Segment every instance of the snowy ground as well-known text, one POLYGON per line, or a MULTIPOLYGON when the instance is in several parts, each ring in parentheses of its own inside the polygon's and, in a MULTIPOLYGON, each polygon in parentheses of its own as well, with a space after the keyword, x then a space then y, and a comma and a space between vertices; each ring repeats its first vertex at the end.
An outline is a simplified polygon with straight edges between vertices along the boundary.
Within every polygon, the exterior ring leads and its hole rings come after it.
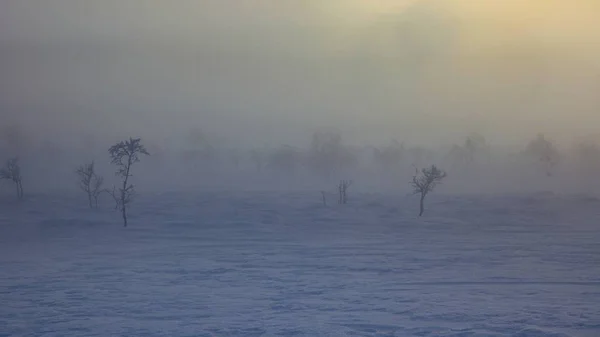
POLYGON ((319 192, 313 193, 234 193, 170 194, 140 197, 132 211, 129 229, 120 228, 119 217, 106 202, 100 210, 87 210, 78 199, 36 196, 21 204, 3 198, 0 212, 0 336, 462 336, 547 336, 600 337, 600 202, 590 198, 545 195, 491 197, 441 196, 431 198, 429 211, 423 219, 415 218, 416 200, 402 196, 356 195, 349 205, 322 207, 319 192))

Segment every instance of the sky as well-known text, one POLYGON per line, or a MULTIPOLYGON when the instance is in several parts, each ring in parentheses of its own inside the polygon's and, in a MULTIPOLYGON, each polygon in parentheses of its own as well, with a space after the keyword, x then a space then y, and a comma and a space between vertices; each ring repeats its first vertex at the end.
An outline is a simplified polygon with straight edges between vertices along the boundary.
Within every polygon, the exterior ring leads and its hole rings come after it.
POLYGON ((485 0, 287 0, 174 0, 4 0, 0 2, 0 122, 4 128, 16 124, 41 141, 53 139, 59 142, 77 141, 88 135, 107 141, 120 137, 139 136, 163 142, 181 140, 190 128, 200 128, 233 146, 294 144, 307 145, 312 132, 321 128, 339 129, 347 143, 387 143, 391 138, 416 143, 460 142, 467 133, 479 132, 495 144, 520 144, 543 131, 561 142, 600 132, 600 20, 600 2, 593 0, 485 0))

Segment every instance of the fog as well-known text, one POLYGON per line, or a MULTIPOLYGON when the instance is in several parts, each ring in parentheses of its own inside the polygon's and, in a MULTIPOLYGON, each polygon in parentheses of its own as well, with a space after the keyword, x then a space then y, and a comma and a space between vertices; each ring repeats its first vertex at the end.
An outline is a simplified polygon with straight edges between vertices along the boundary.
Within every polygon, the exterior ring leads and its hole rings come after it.
MULTIPOLYGON (((596 18, 600 8, 596 0, 469 1, 459 0, 234 1, 209 0, 168 2, 160 0, 100 1, 52 0, 3 0, 0 4, 0 119, 3 135, 19 129, 19 151, 11 137, 3 136, 6 155, 64 150, 61 173, 68 180, 72 163, 95 159, 102 162, 106 147, 127 136, 142 137, 151 152, 182 152, 190 149, 190 131, 199 130, 224 152, 234 149, 275 148, 287 144, 308 150, 313 132, 325 129, 339 133, 348 147, 382 146, 394 139, 406 143, 407 148, 428 147, 437 151, 437 162, 446 157, 452 143, 462 146, 467 136, 475 131, 486 138, 486 145, 500 149, 493 162, 506 164, 505 153, 519 153, 540 132, 551 138, 559 149, 570 149, 583 138, 596 136, 600 122, 600 24, 596 18)), ((410 175, 414 159, 405 161, 404 173, 410 175)), ((31 166, 50 175, 39 159, 31 166)), ((30 172, 40 180, 65 181, 30 172)), ((517 164, 509 176, 521 171, 517 164)))

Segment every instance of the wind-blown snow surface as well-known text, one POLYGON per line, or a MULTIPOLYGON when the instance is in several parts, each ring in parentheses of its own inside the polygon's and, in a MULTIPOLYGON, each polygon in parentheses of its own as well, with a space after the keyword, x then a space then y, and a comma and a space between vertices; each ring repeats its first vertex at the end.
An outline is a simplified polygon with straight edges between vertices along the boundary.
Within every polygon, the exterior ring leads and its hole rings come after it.
POLYGON ((400 196, 354 195, 350 205, 322 207, 319 193, 223 193, 147 195, 138 199, 132 209, 129 228, 122 228, 117 214, 104 199, 100 210, 87 210, 83 199, 35 196, 20 204, 3 198, 0 233, 0 336, 521 336, 600 336, 600 202, 591 198, 544 195, 490 197, 432 196, 426 218, 416 218, 416 199, 400 196))

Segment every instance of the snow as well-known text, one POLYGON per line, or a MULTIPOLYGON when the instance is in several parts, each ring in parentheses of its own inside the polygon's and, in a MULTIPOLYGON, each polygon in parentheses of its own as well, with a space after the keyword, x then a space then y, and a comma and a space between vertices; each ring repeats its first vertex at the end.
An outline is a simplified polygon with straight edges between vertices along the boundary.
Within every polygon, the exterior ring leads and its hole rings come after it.
POLYGON ((425 217, 416 218, 417 200, 402 195, 350 194, 350 204, 322 206, 320 191, 291 193, 273 192, 237 192, 171 193, 140 196, 132 206, 129 228, 121 227, 119 216, 106 199, 99 210, 88 210, 82 198, 40 194, 20 203, 5 197, 0 208, 0 336, 448 336, 591 337, 600 335, 600 201, 588 197, 549 194, 511 195, 431 195, 425 217))

